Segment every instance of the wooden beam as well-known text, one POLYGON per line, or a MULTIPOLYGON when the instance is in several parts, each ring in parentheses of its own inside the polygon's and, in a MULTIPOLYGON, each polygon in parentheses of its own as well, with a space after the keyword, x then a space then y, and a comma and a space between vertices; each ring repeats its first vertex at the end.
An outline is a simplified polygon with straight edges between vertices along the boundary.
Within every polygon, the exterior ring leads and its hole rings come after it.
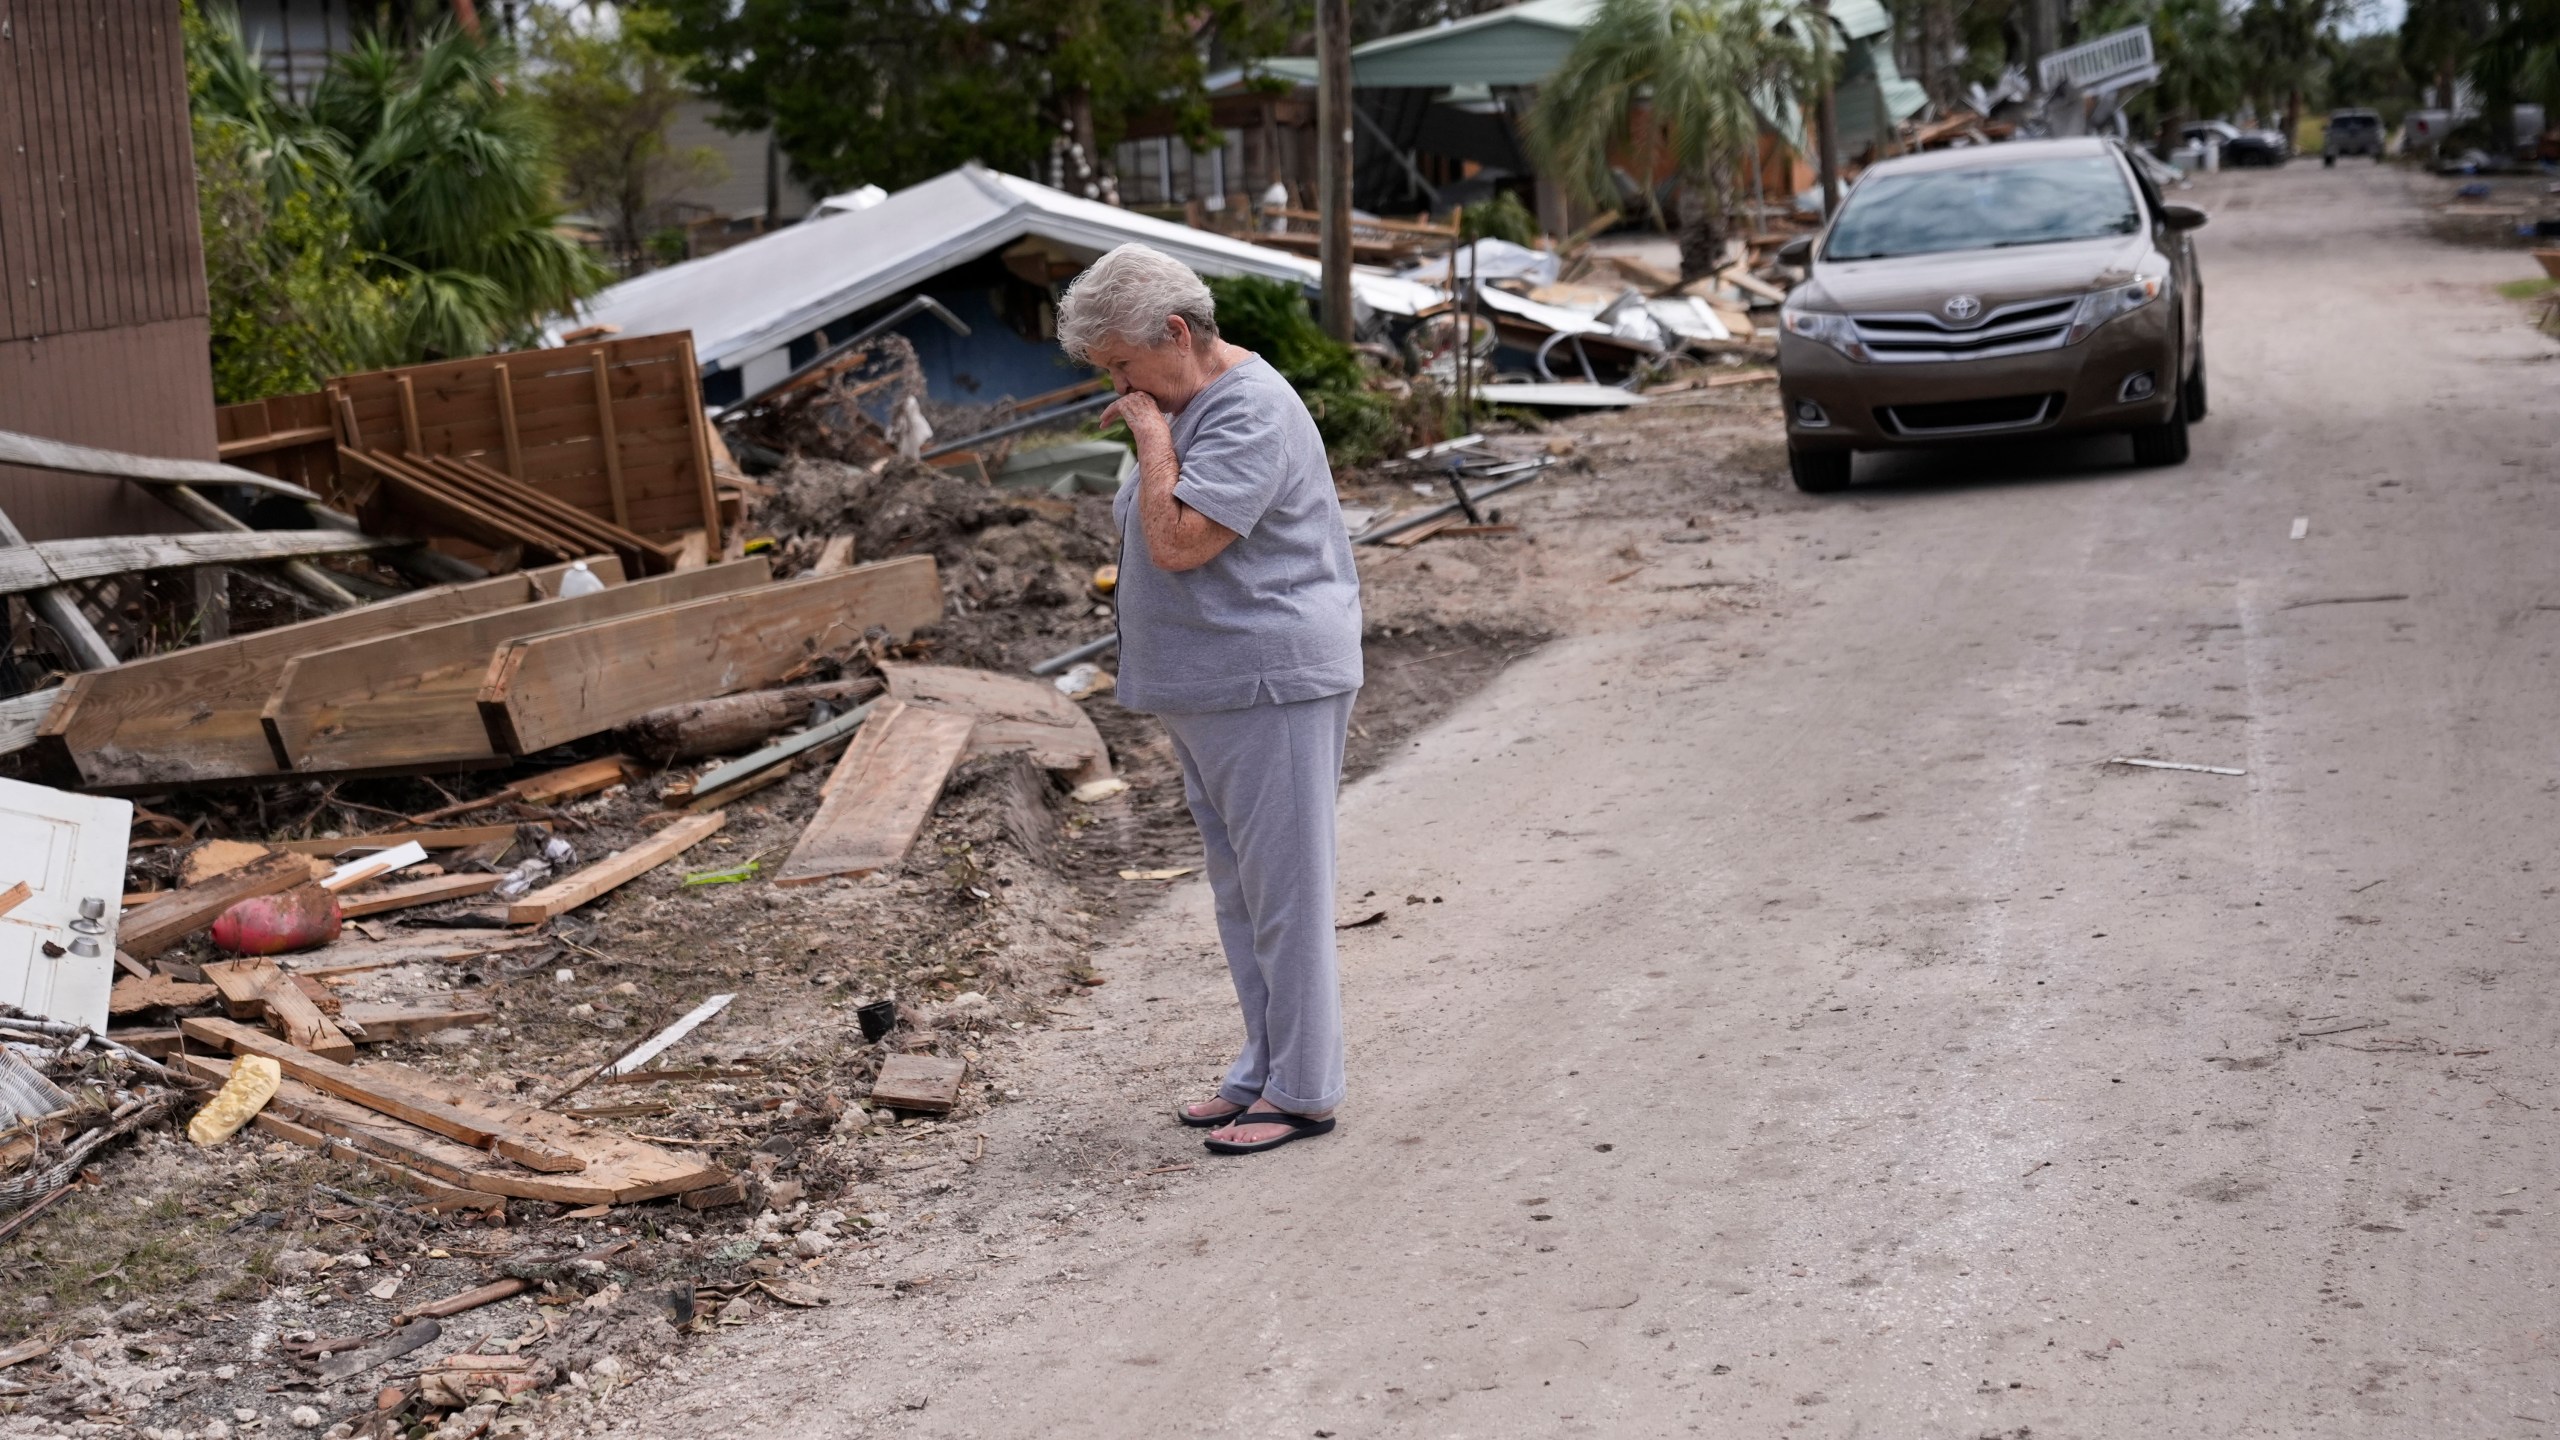
POLYGON ((587 1164, 576 1155, 414 1091, 400 1081, 330 1060, 231 1020, 206 1018, 182 1020, 180 1030, 191 1038, 223 1048, 236 1055, 261 1055, 276 1060, 287 1076, 339 1098, 504 1157, 543 1173, 577 1173, 587 1164))
MULTIPOLYGON (((336 577, 305 560, 286 558, 281 567, 292 583, 319 602, 323 610, 344 610, 356 608, 362 601, 338 582, 336 577)), ((250 532, 250 527, 188 486, 171 486, 156 492, 161 499, 214 532, 250 532)))
MULTIPOLYGON (((446 1029, 489 1023, 496 1013, 484 1004, 475 1006, 450 1006, 443 1008, 424 1008, 385 1004, 351 1003, 343 1006, 338 1019, 342 1026, 352 1026, 367 1044, 393 1039, 405 1039, 446 1029)), ((466 994, 451 997, 457 1001, 471 1000, 476 997, 466 994)))
POLYGON ((851 646, 874 625, 901 639, 941 617, 941 590, 931 556, 911 556, 516 641, 493 656, 479 702, 494 739, 520 756, 612 728, 661 706, 773 685, 814 656, 851 646))
MULTIPOLYGON (((717 492, 717 482, 712 461, 712 435, 707 411, 701 403, 697 385, 688 387, 690 399, 685 408, 692 442, 703 525, 710 550, 720 549, 722 539, 717 492)), ((699 369, 690 331, 682 336, 681 364, 686 375, 699 377, 699 369)))
POLYGON ((506 474, 519 481, 525 480, 521 440, 518 425, 511 374, 508 364, 502 361, 493 366, 494 388, 506 460, 506 474))
POLYGON ((129 573, 210 565, 256 564, 326 554, 356 553, 390 548, 402 542, 355 534, 315 530, 84 538, 44 542, 0 552, 0 594, 23 593, 56 583, 129 573), (31 554, 42 568, 26 565, 22 558, 31 554))
POLYGON ((414 842, 429 850, 462 849, 516 837, 516 827, 512 824, 489 825, 385 832, 319 839, 272 842, 272 848, 313 856, 338 857, 353 851, 383 850, 414 842))
POLYGON ((422 432, 419 423, 414 386, 410 375, 395 375, 402 424, 403 450, 412 453, 420 453, 424 449, 422 432))
POLYGON ((881 707, 859 741, 850 748, 823 790, 820 804, 775 882, 782 885, 799 885, 892 867, 902 860, 931 811, 951 771, 966 754, 977 721, 970 715, 887 702, 881 707))
POLYGON ((33 892, 31 884, 25 880, 19 880, 0 893, 0 916, 4 916, 32 897, 33 892))
POLYGON ((228 461, 238 457, 261 454, 315 444, 334 443, 336 430, 330 426, 313 426, 271 432, 261 435, 218 442, 217 450, 222 460, 228 461))
MULTIPOLYGON (((591 357, 599 440, 607 476, 615 523, 627 529, 631 525, 610 382, 610 363, 605 349, 599 346, 591 357)), ((716 535, 717 519, 715 510, 705 519, 716 535)))
POLYGON ((206 979, 220 994, 232 1017, 242 1019, 262 1016, 281 1031, 287 1041, 328 1059, 341 1061, 354 1058, 354 1044, 329 1020, 300 985, 271 959, 260 957, 229 961, 209 962, 202 967, 206 979))
POLYGON ((508 908, 509 924, 536 924, 583 905, 670 860, 722 828, 726 815, 715 812, 674 821, 658 834, 511 903, 508 908))
POLYGON ((9 754, 33 744, 43 723, 64 692, 58 686, 0 700, 0 755, 9 754))
MULTIPOLYGON (((41 620, 60 638, 69 663, 90 671, 111 670, 119 664, 119 658, 81 608, 77 593, 67 586, 55 585, 34 592, 27 602, 41 620)), ((0 512, 0 562, 27 562, 21 552, 29 543, 4 512, 0 512)), ((32 563, 42 565, 40 557, 32 563)))
POLYGON ((343 917, 349 919, 484 894, 497 888, 506 877, 486 873, 436 876, 378 890, 353 894, 340 898, 340 910, 343 917))
POLYGON ((589 595, 562 597, 305 654, 287 662, 261 715, 278 767, 308 772, 394 768, 500 758, 477 702, 492 656, 502 645, 531 636, 764 586, 771 579, 768 563, 758 557, 728 565, 628 582, 589 595))
POLYGON ((1110 777, 1107 748, 1085 709, 1043 681, 955 666, 890 664, 881 666, 890 698, 906 704, 970 714, 978 721, 968 753, 972 756, 1026 750, 1042 768, 1073 773, 1078 784, 1110 777))
POLYGON ((548 771, 516 782, 491 795, 451 805, 410 817, 413 822, 424 824, 500 804, 513 802, 531 805, 548 805, 598 792, 630 779, 632 762, 626 757, 614 756, 548 771))
POLYGON ((273 894, 310 880, 310 866, 303 856, 278 853, 199 883, 165 891, 124 914, 118 929, 118 948, 140 959, 155 957, 192 933, 211 924, 224 910, 243 900, 273 894))
MULTIPOLYGON (((514 575, 415 592, 335 615, 132 661, 106 671, 72 677, 38 733, 37 748, 47 762, 93 789, 132 789, 279 774, 260 715, 287 663, 302 653, 499 610, 538 597, 543 574, 514 575)), ((618 561, 600 573, 618 582, 618 561)))
POLYGON ((203 484, 241 485, 306 501, 316 501, 322 498, 305 488, 265 474, 217 462, 156 457, 80 445, 0 430, 0 464, 146 485, 203 484))

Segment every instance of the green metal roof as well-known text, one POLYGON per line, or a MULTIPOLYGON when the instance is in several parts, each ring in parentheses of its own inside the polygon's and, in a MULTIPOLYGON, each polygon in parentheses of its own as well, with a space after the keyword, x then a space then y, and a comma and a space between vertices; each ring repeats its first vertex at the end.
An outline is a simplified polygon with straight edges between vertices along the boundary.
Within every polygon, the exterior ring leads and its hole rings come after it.
POLYGON ((1525 0, 1522 4, 1437 26, 1374 40, 1353 49, 1353 83, 1360 87, 1399 88, 1441 88, 1457 85, 1534 85, 1544 80, 1562 64, 1596 5, 1596 0, 1525 0))

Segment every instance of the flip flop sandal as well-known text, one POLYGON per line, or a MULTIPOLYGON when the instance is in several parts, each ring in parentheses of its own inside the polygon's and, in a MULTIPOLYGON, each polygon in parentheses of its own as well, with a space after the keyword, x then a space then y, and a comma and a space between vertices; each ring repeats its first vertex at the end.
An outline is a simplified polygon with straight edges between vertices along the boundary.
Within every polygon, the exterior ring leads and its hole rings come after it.
POLYGON ((1243 1110, 1229 1112, 1213 1117, 1199 1117, 1189 1113, 1188 1104, 1197 1102, 1187 1102, 1174 1107, 1173 1112, 1179 1123, 1187 1127, 1214 1129, 1231 1123, 1243 1110))
POLYGON ((1221 1124, 1282 1125, 1289 1127, 1285 1134, 1255 1144, 1209 1138, 1204 1140, 1205 1147, 1212 1152, 1223 1154, 1251 1154, 1274 1149, 1298 1139, 1324 1135, 1335 1129, 1335 1118, 1318 1119, 1277 1110, 1251 1113, 1229 1118, 1221 1124))

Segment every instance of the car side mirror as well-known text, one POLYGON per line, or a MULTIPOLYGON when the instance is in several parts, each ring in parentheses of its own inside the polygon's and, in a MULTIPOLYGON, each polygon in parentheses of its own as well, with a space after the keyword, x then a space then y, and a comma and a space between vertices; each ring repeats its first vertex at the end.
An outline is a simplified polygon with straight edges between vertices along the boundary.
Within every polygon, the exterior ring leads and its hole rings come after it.
POLYGON ((2169 229, 2175 231, 2190 231, 2203 227, 2209 220, 2208 213, 2194 206, 2172 203, 2162 206, 2162 223, 2169 229))
POLYGON ((1781 263, 1799 267, 1806 266, 1811 258, 1815 236, 1805 235, 1789 240, 1777 250, 1776 259, 1781 263))

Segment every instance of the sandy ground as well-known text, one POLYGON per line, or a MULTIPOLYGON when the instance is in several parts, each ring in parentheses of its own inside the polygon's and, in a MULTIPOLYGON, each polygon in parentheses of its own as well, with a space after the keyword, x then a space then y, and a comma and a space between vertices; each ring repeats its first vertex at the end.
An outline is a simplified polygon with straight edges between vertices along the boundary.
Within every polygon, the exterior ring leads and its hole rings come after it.
POLYGON ((621 1436, 1632 1435, 2004 1436, 2543 1435, 2560 1426, 2552 1235, 2555 1169, 2554 759, 2560 360, 2488 286, 2530 273, 2526 256, 2429 242, 2398 172, 2300 166, 2200 183, 2215 406, 2182 470, 2134 471, 2119 442, 1862 465, 1859 488, 1819 504, 1778 491, 1729 449, 1679 446, 1674 409, 1647 417, 1641 457, 1723 497, 1710 544, 1667 545, 1678 488, 1611 489, 1607 465, 1518 507, 1530 527, 1620 523, 1640 574, 1611 586, 1605 552, 1546 558, 1591 599, 1480 694, 1344 795, 1343 910, 1390 918, 1343 937, 1355 1093, 1337 1135, 1243 1162, 1213 1160, 1164 1115, 1221 1065, 1234 1022, 1199 888, 1181 887, 1096 963, 1114 978, 1014 1066, 972 1175, 833 1278, 834 1305, 679 1356, 631 1383, 610 1410, 621 1436), (2110 768, 2114 755, 2239 767, 2240 777, 2110 768))

